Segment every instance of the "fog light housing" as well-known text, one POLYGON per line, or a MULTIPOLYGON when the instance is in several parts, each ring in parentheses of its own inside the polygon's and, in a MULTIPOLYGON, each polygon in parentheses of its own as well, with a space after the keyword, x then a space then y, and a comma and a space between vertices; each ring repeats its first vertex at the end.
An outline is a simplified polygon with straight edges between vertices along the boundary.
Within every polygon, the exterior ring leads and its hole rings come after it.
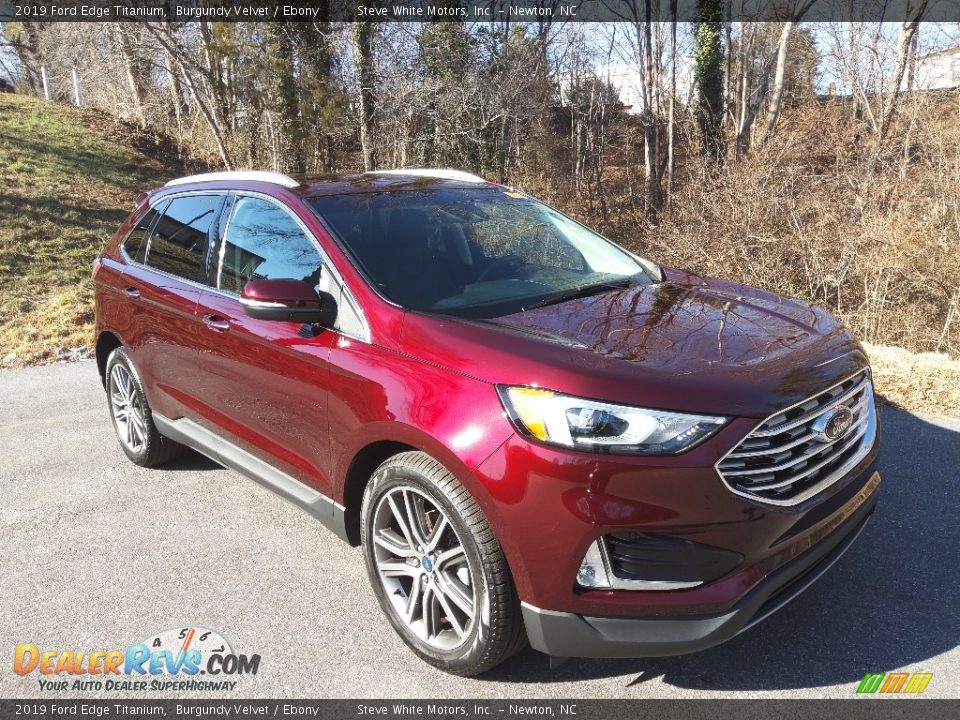
POLYGON ((609 577, 603 553, 601 549, 599 540, 595 540, 588 548, 577 574, 577 582, 581 587, 590 588, 610 588, 609 577))
POLYGON ((644 591, 673 591, 694 588, 712 581, 730 572, 743 562, 743 556, 735 552, 676 537, 644 533, 626 532, 604 536, 591 543, 577 573, 576 583, 580 588, 644 591))

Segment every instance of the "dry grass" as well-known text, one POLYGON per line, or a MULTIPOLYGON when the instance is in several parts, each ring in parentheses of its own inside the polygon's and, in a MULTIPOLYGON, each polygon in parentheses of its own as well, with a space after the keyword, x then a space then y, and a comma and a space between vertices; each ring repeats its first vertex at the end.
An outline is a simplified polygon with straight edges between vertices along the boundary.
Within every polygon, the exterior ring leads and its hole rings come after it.
POLYGON ((941 353, 914 353, 898 347, 865 345, 872 364, 876 391, 888 402, 911 411, 960 418, 960 360, 954 360, 941 353))
POLYGON ((932 122, 936 107, 922 109, 928 121, 911 129, 907 147, 899 134, 873 169, 868 165, 874 139, 855 133, 841 107, 807 108, 794 113, 773 145, 744 162, 730 166, 719 179, 702 183, 688 182, 679 190, 674 209, 646 240, 651 250, 665 261, 817 302, 842 319, 863 341, 960 356, 960 193, 960 129, 955 110, 950 122, 932 122))

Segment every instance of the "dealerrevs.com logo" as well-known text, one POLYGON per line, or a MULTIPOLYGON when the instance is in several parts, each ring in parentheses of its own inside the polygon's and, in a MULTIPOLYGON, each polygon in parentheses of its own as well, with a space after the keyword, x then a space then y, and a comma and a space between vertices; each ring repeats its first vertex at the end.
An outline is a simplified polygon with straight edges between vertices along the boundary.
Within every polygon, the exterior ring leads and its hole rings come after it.
POLYGON ((40 691, 231 691, 236 687, 238 676, 257 674, 260 663, 260 654, 247 655, 236 653, 228 640, 218 631, 196 626, 187 626, 162 631, 124 649, 102 650, 69 649, 65 650, 43 649, 32 643, 20 643, 14 648, 13 671, 20 676, 37 676, 40 691))

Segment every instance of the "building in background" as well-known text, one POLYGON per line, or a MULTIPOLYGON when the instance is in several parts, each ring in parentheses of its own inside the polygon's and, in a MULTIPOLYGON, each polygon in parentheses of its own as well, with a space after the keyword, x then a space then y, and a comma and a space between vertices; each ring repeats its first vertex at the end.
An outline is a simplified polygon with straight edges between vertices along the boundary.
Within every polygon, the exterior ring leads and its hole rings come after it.
POLYGON ((902 89, 922 91, 953 89, 960 88, 960 44, 955 46, 919 55, 914 59, 912 71, 904 77, 902 89))

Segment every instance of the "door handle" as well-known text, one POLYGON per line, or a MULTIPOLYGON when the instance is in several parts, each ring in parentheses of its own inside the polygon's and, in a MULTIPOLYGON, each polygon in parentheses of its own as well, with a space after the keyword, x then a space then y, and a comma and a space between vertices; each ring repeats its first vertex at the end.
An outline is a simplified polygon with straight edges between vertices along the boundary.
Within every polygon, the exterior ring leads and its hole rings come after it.
POLYGON ((218 332, 224 332, 230 330, 230 322, 226 319, 218 315, 212 314, 208 314, 203 317, 203 321, 206 326, 212 330, 218 332))
POLYGON ((127 296, 135 299, 140 297, 140 291, 136 288, 132 286, 127 286, 129 287, 124 288, 123 293, 127 296))

